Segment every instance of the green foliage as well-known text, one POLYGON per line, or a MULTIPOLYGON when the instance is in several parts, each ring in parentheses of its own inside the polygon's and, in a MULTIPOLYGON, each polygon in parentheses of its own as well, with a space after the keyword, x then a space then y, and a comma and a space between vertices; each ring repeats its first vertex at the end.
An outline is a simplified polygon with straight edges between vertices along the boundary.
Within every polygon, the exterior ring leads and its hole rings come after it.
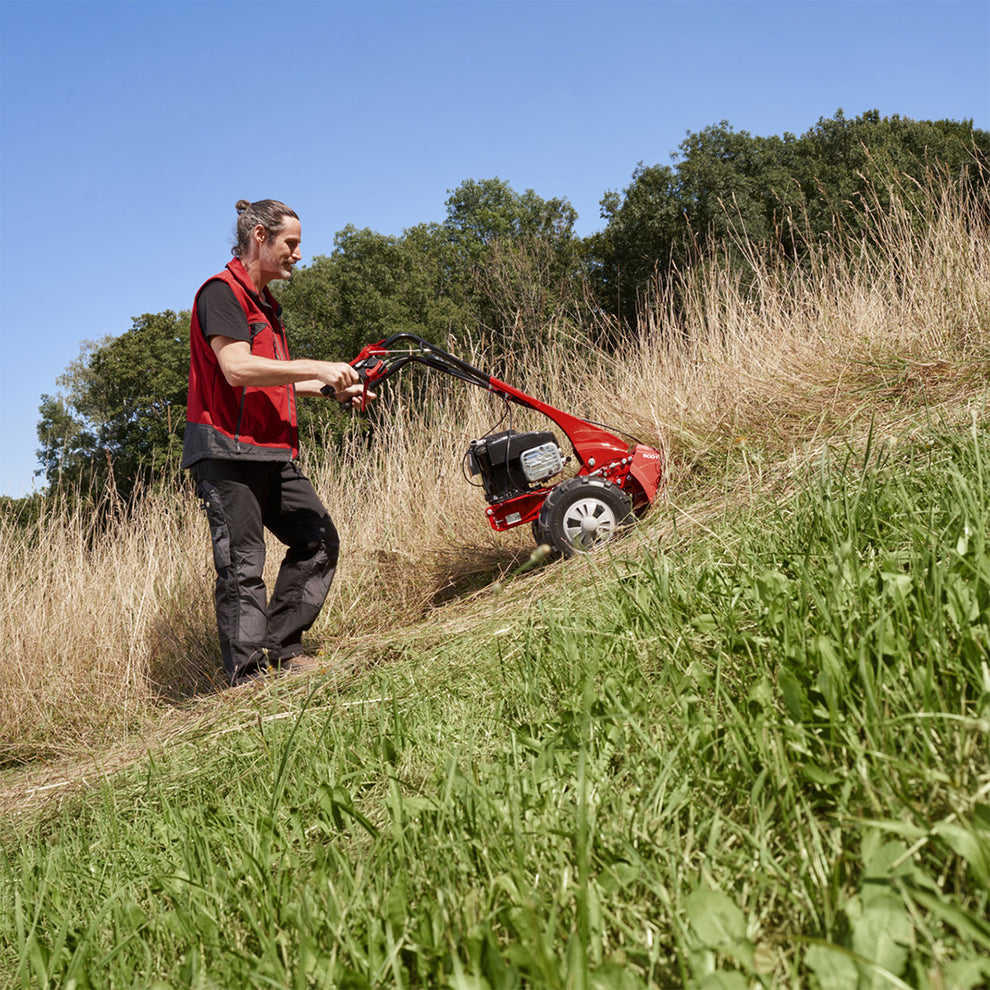
POLYGON ((530 189, 520 196, 497 179, 483 183, 465 182, 447 202, 448 214, 445 226, 462 259, 462 265, 471 275, 476 324, 497 341, 521 332, 536 339, 567 316, 571 326, 582 330, 584 321, 578 312, 586 294, 586 247, 572 232, 578 215, 565 199, 542 200, 530 189))
POLYGON ((447 216, 442 224, 417 224, 398 237, 349 226, 336 235, 332 254, 318 257, 279 290, 295 351, 301 356, 349 359, 366 344, 397 333, 408 332, 431 340, 465 346, 478 339, 482 329, 496 335, 516 327, 521 317, 527 321, 525 330, 539 334, 555 308, 578 297, 582 271, 580 244, 572 229, 577 214, 565 200, 544 200, 530 189, 521 195, 500 179, 464 182, 447 200, 447 216))
POLYGON ((16 498, 8 496, 0 496, 0 525, 9 527, 9 531, 24 533, 31 532, 35 527, 45 508, 45 496, 39 492, 27 496, 16 498))
POLYGON ((349 226, 336 235, 333 255, 316 257, 311 265, 297 271, 290 282, 279 288, 294 356, 348 361, 366 344, 403 331, 433 339, 445 339, 471 322, 465 291, 456 279, 456 257, 438 226, 417 226, 399 238, 349 226))
POLYGON ((474 332, 469 339, 477 339, 479 329, 498 345, 520 332, 537 338, 544 334, 552 321, 573 310, 582 301, 585 276, 584 246, 572 231, 578 214, 566 199, 543 199, 530 189, 520 195, 498 178, 479 182, 467 180, 447 199, 447 216, 442 226, 458 256, 462 281, 470 287, 474 332))
POLYGON ((512 240, 527 236, 544 237, 554 241, 568 241, 578 214, 566 199, 543 200, 532 189, 518 195, 505 181, 496 178, 479 182, 469 179, 452 192, 446 203, 447 215, 443 225, 462 254, 473 264, 483 263, 486 248, 499 241, 512 240))
POLYGON ((142 470, 161 473, 178 465, 185 424, 189 358, 189 314, 167 311, 134 318, 132 328, 119 336, 84 342, 79 358, 58 378, 59 395, 43 395, 38 433, 42 446, 37 455, 48 484, 99 492, 111 483, 124 497, 131 492, 142 470))
POLYGON ((698 262, 717 248, 732 258, 735 244, 778 245, 799 259, 805 241, 863 232, 867 212, 878 205, 874 198, 894 183, 910 198, 914 182, 924 184, 933 172, 986 188, 990 164, 990 133, 973 128, 971 121, 916 121, 898 116, 882 117, 874 110, 850 120, 839 111, 801 136, 761 137, 734 130, 726 120, 687 136, 675 158, 676 166, 638 166, 624 194, 607 193, 600 205, 606 228, 591 239, 598 293, 603 307, 634 324, 637 307, 653 278, 663 280, 669 272, 698 262))
POLYGON ((423 652, 385 643, 390 658, 342 693, 330 679, 303 697, 277 683, 227 723, 175 741, 146 764, 36 821, 9 826, 0 842, 0 971, 10 986, 647 987, 973 988, 990 980, 990 673, 989 435, 975 419, 970 429, 933 431, 864 455, 826 456, 789 498, 761 502, 703 535, 637 556, 593 560, 526 607, 492 598, 492 623, 423 652))

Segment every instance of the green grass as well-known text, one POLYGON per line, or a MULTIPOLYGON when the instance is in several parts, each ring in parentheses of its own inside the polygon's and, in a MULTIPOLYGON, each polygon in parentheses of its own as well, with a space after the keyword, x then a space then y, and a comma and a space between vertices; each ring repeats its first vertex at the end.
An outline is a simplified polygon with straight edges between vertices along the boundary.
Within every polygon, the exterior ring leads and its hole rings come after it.
POLYGON ((936 429, 856 453, 832 451, 780 498, 755 500, 700 535, 681 534, 649 551, 563 564, 559 586, 525 605, 526 575, 489 594, 475 628, 430 645, 412 635, 380 645, 384 662, 344 690, 279 682, 225 725, 179 738, 137 767, 54 810, 7 823, 0 848, 0 975, 9 987, 575 987, 978 987, 990 983, 990 436, 976 418, 967 430, 936 429))

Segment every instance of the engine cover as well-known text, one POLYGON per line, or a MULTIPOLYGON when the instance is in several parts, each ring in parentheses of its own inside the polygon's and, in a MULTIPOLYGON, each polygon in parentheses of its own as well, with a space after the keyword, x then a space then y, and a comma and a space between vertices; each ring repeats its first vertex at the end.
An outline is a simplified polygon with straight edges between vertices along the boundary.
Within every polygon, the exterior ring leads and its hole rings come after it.
POLYGON ((473 475, 480 475, 488 502, 494 504, 525 491, 563 470, 565 459, 553 433, 547 431, 520 433, 510 430, 471 441, 468 456, 469 467, 473 475))

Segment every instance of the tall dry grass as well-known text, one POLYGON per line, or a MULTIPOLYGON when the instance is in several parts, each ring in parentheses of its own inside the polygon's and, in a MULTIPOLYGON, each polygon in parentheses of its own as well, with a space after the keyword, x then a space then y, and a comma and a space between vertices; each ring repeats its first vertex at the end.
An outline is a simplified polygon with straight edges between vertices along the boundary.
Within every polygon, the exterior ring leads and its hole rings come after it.
POLYGON ((782 453, 826 437, 855 418, 899 416, 907 407, 948 402, 985 389, 990 343, 990 244, 986 203, 934 177, 926 187, 875 189, 872 201, 864 206, 866 232, 856 239, 840 235, 825 243, 806 240, 804 264, 797 266, 784 256, 762 252, 744 241, 733 246, 748 256, 748 271, 724 262, 707 264, 657 289, 629 353, 629 367, 647 370, 630 378, 621 398, 640 414, 632 418, 640 430, 666 436, 675 454, 692 464, 732 439, 754 441, 782 453))
MULTIPOLYGON (((784 458, 870 423, 889 422, 934 405, 985 401, 990 311, 990 235, 985 208, 950 187, 932 184, 928 189, 886 190, 866 210, 873 223, 861 240, 807 245, 808 260, 800 267, 741 243, 752 263, 748 275, 726 264, 707 263, 657 292, 638 332, 611 354, 588 345, 586 333, 564 322, 523 333, 499 359, 483 347, 464 357, 556 406, 614 426, 672 452, 675 499, 738 444, 758 445, 770 456, 784 458)), ((212 609, 212 564, 206 525, 189 487, 179 482, 142 495, 131 512, 120 512, 100 530, 70 502, 52 497, 36 527, 26 531, 0 520, 0 637, 8 657, 0 687, 0 766, 102 748, 125 733, 144 731, 188 698, 212 690, 220 678, 212 609)), ((339 577, 313 634, 316 645, 330 653, 351 648, 356 638, 429 619, 435 606, 462 595, 524 558, 532 546, 528 530, 495 535, 485 522, 483 497, 463 477, 462 461, 469 439, 509 425, 503 403, 483 391, 446 381, 431 381, 433 401, 425 406, 405 402, 400 389, 387 386, 376 411, 374 444, 359 440, 337 457, 309 448, 306 467, 339 526, 344 547, 339 577)), ((542 429, 546 421, 515 409, 511 426, 542 429)), ((273 579, 281 551, 270 544, 269 579, 273 579)))

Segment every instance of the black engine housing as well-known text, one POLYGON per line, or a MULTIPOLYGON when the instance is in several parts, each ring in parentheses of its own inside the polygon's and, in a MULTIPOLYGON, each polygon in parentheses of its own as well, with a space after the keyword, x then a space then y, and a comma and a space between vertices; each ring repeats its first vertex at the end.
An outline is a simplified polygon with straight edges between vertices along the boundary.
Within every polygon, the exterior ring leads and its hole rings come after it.
MULTIPOLYGON (((533 483, 527 476, 521 461, 522 455, 535 448, 557 446, 557 440, 552 432, 546 431, 519 433, 510 430, 471 441, 468 455, 468 462, 472 474, 481 476, 488 502, 494 504, 533 488, 533 483)), ((561 465, 554 470, 548 469, 547 477, 563 467, 557 447, 557 458, 561 465)))

